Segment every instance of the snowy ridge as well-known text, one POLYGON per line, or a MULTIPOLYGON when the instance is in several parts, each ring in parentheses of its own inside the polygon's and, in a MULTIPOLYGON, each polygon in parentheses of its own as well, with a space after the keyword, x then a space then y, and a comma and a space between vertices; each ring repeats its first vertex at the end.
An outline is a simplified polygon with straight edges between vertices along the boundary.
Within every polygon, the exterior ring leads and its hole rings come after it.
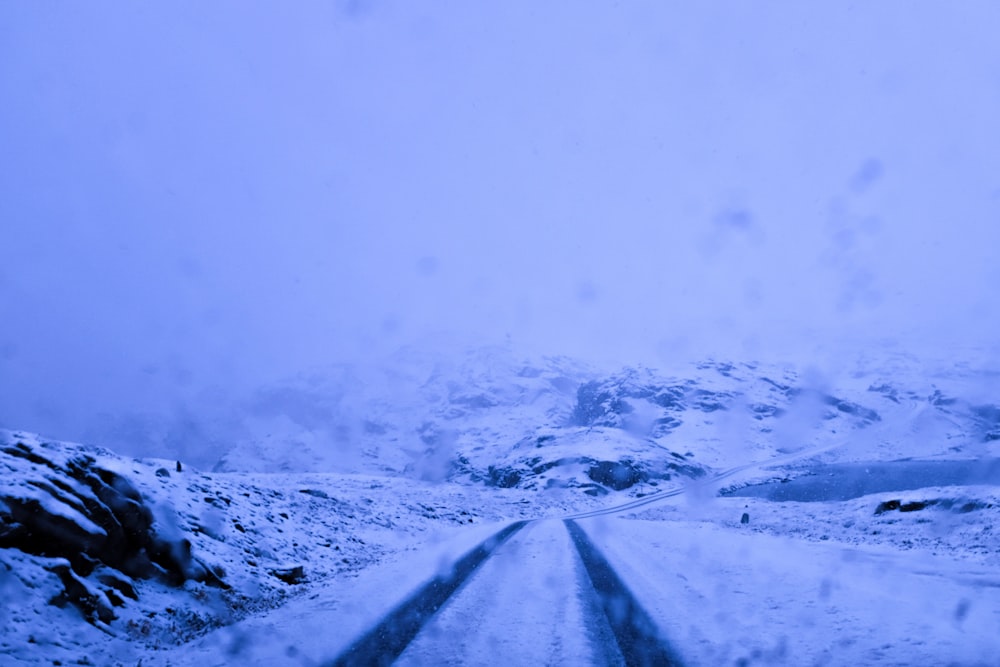
POLYGON ((834 378, 788 366, 710 361, 690 365, 671 376, 643 367, 604 372, 564 358, 523 360, 502 347, 472 350, 455 362, 440 362, 433 356, 402 352, 381 367, 333 369, 332 373, 299 378, 256 393, 259 401, 270 395, 269 435, 234 442, 214 470, 330 470, 539 489, 577 488, 596 495, 644 484, 644 492, 676 475, 694 478, 709 472, 807 450, 824 451, 822 461, 880 460, 907 457, 972 458, 1000 453, 1000 407, 988 391, 991 375, 959 366, 927 376, 927 366, 908 358, 890 358, 884 368, 862 359, 834 378))
MULTIPOLYGON (((672 376, 637 367, 604 373, 565 359, 520 362, 505 349, 480 350, 458 364, 400 362, 389 371, 309 376, 261 391, 252 419, 287 427, 285 448, 273 436, 237 444, 210 473, 174 460, 129 458, 95 446, 53 442, 19 431, 0 432, 4 473, 0 495, 0 588, 6 597, 0 655, 14 665, 85 659, 97 664, 192 664, 282 653, 294 665, 328 659, 433 572, 408 571, 406 591, 392 584, 409 561, 430 563, 437 546, 495 533, 510 522, 576 516, 631 591, 650 575, 609 541, 616 534, 651 545, 652 524, 693 530, 691 541, 740 544, 761 555, 775 537, 840 548, 869 570, 884 562, 912 577, 930 568, 942 579, 940 594, 949 600, 940 620, 981 629, 999 612, 980 592, 1000 581, 999 484, 958 480, 899 491, 874 491, 846 500, 792 501, 716 493, 720 489, 739 493, 767 480, 808 479, 826 466, 867 462, 874 471, 902 459, 980 462, 996 458, 1000 415, 989 389, 995 376, 961 367, 927 376, 914 365, 850 370, 834 381, 786 367, 704 361, 672 376), (92 509, 97 497, 86 482, 67 474, 85 460, 83 471, 106 480, 150 516, 149 531, 189 555, 172 578, 165 566, 135 570, 88 546, 109 532, 92 509), (79 541, 55 548, 17 540, 30 516, 14 509, 23 502, 35 502, 44 516, 62 519, 79 541), (295 633, 311 599, 323 600, 319 614, 364 610, 337 643, 295 633), (289 635, 273 648, 254 644, 255 625, 287 617, 289 635)), ((705 626, 697 631, 665 625, 661 602, 647 596, 641 605, 688 661, 692 638, 711 636, 720 645, 701 655, 735 662, 752 655, 781 656, 779 645, 758 642, 759 629, 747 628, 736 644, 705 626)), ((569 547, 568 537, 546 529, 515 540, 482 567, 500 582, 515 576, 522 542, 539 554, 569 547)), ((412 655, 458 658, 420 632, 412 655)), ((586 625, 600 605, 585 600, 566 612, 586 625)), ((899 625, 899 642, 919 620, 899 625)), ((879 663, 878 655, 860 651, 856 659, 879 663)), ((560 604, 566 593, 556 590, 545 604, 560 604)), ((815 657, 814 647, 798 643, 795 650, 815 657)), ((837 551, 823 547, 822 558, 835 560, 837 551)), ((455 609, 481 604, 465 597, 455 609)), ((567 586, 578 574, 555 577, 567 586)), ((574 644, 580 656, 597 650, 574 644)), ((954 646, 951 634, 939 646, 954 646)))

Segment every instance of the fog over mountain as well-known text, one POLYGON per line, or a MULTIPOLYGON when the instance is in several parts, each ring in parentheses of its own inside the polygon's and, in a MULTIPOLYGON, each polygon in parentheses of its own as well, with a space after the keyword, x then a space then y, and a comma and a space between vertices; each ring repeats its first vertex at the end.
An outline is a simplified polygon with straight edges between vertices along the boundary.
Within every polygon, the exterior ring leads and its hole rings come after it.
POLYGON ((0 2, 0 664, 7 665, 581 665, 990 665, 1000 653, 1000 261, 1000 3, 609 0, 496 2, 377 0, 82 2, 0 2))
POLYGON ((265 387, 336 364, 390 363, 401 347, 444 359, 459 347, 498 344, 528 356, 563 355, 612 368, 629 363, 661 368, 705 358, 793 362, 835 375, 847 360, 892 350, 996 366, 1000 235, 1000 50, 1000 6, 989 2, 844 4, 838 3, 479 3, 340 0, 277 5, 228 2, 5 4, 0 8, 0 290, 0 424, 66 439, 103 439, 111 432, 141 444, 159 414, 192 428, 176 437, 185 442, 224 406, 255 404, 265 387), (137 414, 132 432, 119 421, 137 414))

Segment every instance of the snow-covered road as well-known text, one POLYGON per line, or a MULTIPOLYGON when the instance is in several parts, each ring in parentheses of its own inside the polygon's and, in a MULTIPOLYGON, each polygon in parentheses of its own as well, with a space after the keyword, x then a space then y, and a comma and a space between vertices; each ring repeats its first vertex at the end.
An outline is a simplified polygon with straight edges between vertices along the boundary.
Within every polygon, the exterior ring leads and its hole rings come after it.
MULTIPOLYGON (((878 547, 848 547, 840 544, 795 540, 717 527, 702 523, 593 519, 580 522, 589 539, 655 626, 662 648, 686 665, 750 664, 963 664, 993 664, 1000 651, 1000 572, 958 564, 945 557, 878 547)), ((608 626, 615 608, 604 608, 570 536, 562 522, 535 522, 499 549, 421 632, 402 655, 399 664, 643 664, 642 657, 608 626)))
POLYGON ((803 541, 730 529, 702 523, 593 519, 580 523, 687 664, 888 665, 938 664, 995 665, 1000 654, 1000 572, 961 565, 947 557, 875 546, 851 547, 836 543, 803 541))
POLYGON ((409 666, 456 664, 495 664, 498 660, 511 665, 600 664, 623 664, 614 637, 566 530, 559 521, 541 521, 532 524, 498 549, 471 579, 459 595, 439 612, 401 656, 397 664, 409 666))
MULTIPOLYGON (((650 620, 662 653, 688 665, 828 665, 993 664, 1000 653, 1000 571, 918 551, 795 540, 700 522, 594 518, 575 522, 636 606, 650 620)), ((572 538, 573 522, 533 521, 491 551, 436 612, 423 618, 414 637, 398 653, 397 665, 452 665, 643 664, 623 633, 615 625, 616 603, 609 605, 592 567, 584 563, 579 539, 572 538)), ((351 581, 340 582, 263 617, 252 619, 142 664, 194 665, 255 664, 329 665, 349 654, 349 647, 436 579, 447 577, 452 565, 503 527, 494 525, 461 531, 451 539, 409 551, 351 581)))

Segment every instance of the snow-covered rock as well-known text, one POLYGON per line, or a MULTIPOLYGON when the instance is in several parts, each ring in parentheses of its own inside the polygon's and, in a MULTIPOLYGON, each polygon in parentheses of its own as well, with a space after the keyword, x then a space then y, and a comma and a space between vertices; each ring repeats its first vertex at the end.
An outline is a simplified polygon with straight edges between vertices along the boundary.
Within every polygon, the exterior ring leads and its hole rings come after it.
POLYGON ((100 466, 92 455, 60 444, 14 441, 0 446, 0 548, 12 548, 49 560, 45 568, 58 576, 64 588, 54 601, 74 603, 90 621, 107 623, 115 618, 112 607, 121 607, 134 589, 133 579, 157 577, 176 587, 191 579, 225 588, 229 587, 219 576, 192 554, 189 540, 166 536, 156 529, 153 512, 135 487, 124 475, 100 466))

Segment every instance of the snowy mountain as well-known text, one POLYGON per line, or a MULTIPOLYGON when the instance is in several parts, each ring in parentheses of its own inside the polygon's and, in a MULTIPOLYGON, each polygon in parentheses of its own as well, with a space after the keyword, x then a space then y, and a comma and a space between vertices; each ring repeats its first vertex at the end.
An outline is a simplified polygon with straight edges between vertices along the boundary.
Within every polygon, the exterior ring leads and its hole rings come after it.
MULTIPOLYGON (((95 446, 54 442, 19 431, 0 432, 0 587, 5 599, 0 655, 15 665, 89 660, 91 664, 194 664, 206 650, 219 665, 231 659, 263 660, 264 647, 243 630, 319 598, 357 612, 337 639, 318 644, 309 659, 289 648, 281 662, 304 665, 342 649, 409 587, 419 587, 424 571, 414 565, 398 588, 390 583, 407 561, 422 562, 447 545, 457 556, 511 521, 592 516, 632 519, 586 530, 633 589, 645 571, 607 540, 619 530, 644 544, 656 525, 752 547, 776 536, 793 536, 803 544, 838 544, 850 549, 913 552, 918 571, 926 553, 950 553, 945 571, 975 571, 974 583, 1000 574, 1000 548, 990 527, 1000 511, 1000 409, 992 392, 997 375, 965 366, 933 370, 905 357, 849 365, 835 378, 790 367, 707 361, 668 375, 645 367, 605 372, 565 358, 526 360, 492 347, 447 363, 409 351, 379 368, 338 367, 257 390, 239 404, 245 409, 236 432, 249 436, 225 449, 208 473, 182 460, 129 458, 95 446)), ((716 637, 708 654, 680 648, 696 664, 751 655, 759 632, 748 629, 739 641, 716 637)), ((945 594, 976 601, 974 623, 987 623, 999 609, 983 602, 979 582, 968 591, 959 580, 945 594)), ((538 528, 510 541, 547 554, 566 539, 538 528)), ((418 644, 426 661, 439 649, 418 644)))
POLYGON ((380 367, 339 367, 256 391, 242 431, 253 434, 233 444, 214 465, 214 471, 331 471, 398 475, 419 479, 526 488, 578 488, 598 494, 681 477, 696 478, 709 472, 807 451, 826 462, 914 457, 971 457, 997 455, 1000 435, 1000 409, 989 394, 991 375, 958 368, 928 376, 925 367, 914 359, 896 358, 880 368, 861 361, 834 381, 808 369, 752 363, 700 362, 669 375, 645 367, 602 371, 566 358, 522 359, 502 347, 472 350, 450 363, 406 351, 380 367))

